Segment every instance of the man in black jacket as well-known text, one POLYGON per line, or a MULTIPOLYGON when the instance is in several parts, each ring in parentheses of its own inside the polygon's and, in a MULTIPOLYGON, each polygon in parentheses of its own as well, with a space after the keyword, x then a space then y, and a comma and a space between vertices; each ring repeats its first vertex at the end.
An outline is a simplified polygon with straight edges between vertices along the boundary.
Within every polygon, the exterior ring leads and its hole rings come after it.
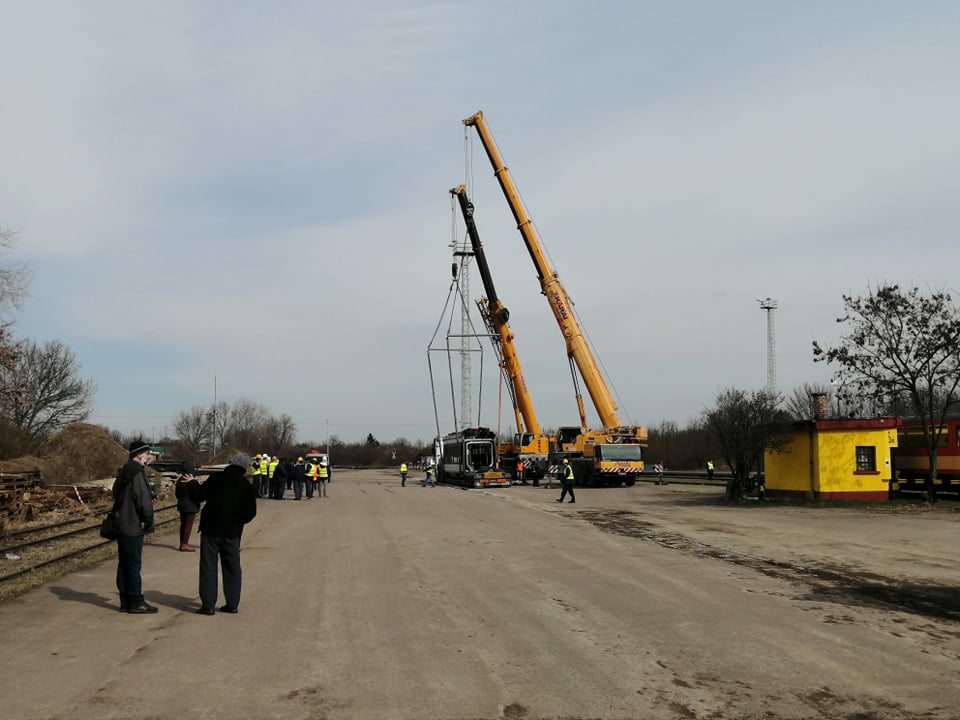
POLYGON ((153 496, 147 483, 144 468, 151 458, 150 445, 137 439, 129 445, 129 460, 120 470, 112 489, 116 509, 118 560, 116 583, 120 597, 120 610, 133 614, 157 613, 159 609, 145 602, 142 590, 141 570, 144 534, 153 530, 153 496))
POLYGON ((201 513, 199 528, 201 539, 199 575, 199 592, 202 606, 197 612, 204 615, 214 615, 218 594, 218 560, 222 570, 225 604, 219 610, 236 614, 240 600, 242 575, 240 559, 240 545, 243 526, 256 516, 256 490, 244 476, 250 463, 249 456, 241 453, 233 457, 223 471, 213 474, 202 484, 190 483, 190 496, 198 502, 205 502, 201 513))

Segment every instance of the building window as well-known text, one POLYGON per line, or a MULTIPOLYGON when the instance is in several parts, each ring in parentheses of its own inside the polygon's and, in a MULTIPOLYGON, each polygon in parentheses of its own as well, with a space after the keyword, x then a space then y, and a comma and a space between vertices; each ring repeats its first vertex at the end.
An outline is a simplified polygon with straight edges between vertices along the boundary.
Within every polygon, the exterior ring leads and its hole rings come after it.
POLYGON ((856 446, 856 472, 871 472, 876 471, 876 448, 872 446, 856 446))

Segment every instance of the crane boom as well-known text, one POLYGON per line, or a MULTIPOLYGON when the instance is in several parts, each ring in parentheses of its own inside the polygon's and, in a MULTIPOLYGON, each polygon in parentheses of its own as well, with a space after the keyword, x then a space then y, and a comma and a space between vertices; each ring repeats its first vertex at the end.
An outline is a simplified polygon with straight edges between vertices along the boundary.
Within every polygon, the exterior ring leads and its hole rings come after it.
MULTIPOLYGON (((496 177, 511 209, 522 237, 536 269, 543 293, 547 299, 565 340, 568 358, 577 367, 604 427, 611 428, 620 426, 616 403, 572 311, 572 304, 556 271, 552 269, 547 261, 540 241, 533 224, 521 201, 515 185, 493 139, 482 112, 478 111, 472 116, 463 120, 464 124, 475 128, 491 163, 496 177)), ((587 429, 582 403, 578 398, 582 428, 587 429)))
POLYGON ((541 431, 526 384, 514 343, 514 336, 509 326, 509 312, 497 295, 490 270, 474 219, 474 206, 467 196, 465 187, 462 185, 449 191, 457 197, 466 226, 487 299, 486 305, 481 310, 499 338, 499 348, 502 360, 502 369, 512 386, 511 395, 528 432, 540 435, 541 431))

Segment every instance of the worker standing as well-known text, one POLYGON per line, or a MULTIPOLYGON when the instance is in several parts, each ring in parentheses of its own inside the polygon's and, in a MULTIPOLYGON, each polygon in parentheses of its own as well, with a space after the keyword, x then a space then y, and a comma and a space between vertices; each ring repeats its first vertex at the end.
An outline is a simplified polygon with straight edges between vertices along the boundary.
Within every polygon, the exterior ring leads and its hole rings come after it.
POLYGON ((276 468, 278 467, 279 463, 277 456, 274 456, 268 459, 268 473, 267 473, 269 492, 269 496, 272 500, 277 498, 276 481, 276 468))
POLYGON ((317 462, 314 458, 310 458, 306 461, 305 470, 306 492, 308 501, 312 499, 315 491, 319 466, 317 462))
POLYGON ((708 480, 712 480, 714 475, 714 464, 712 460, 708 460, 706 464, 706 468, 708 477, 708 480))
POLYGON ((428 486, 435 487, 434 474, 434 469, 432 464, 428 464, 425 471, 425 477, 422 484, 424 486, 428 486))
POLYGON ((515 469, 516 481, 521 484, 526 484, 523 476, 524 468, 523 461, 518 458, 515 469))
POLYGON ((565 496, 569 493, 570 498, 569 503, 575 503, 574 486, 575 475, 572 467, 566 457, 563 461, 561 481, 562 485, 562 490, 560 498, 555 501, 563 504, 565 496))
POLYGON ((305 466, 303 456, 297 458, 297 460, 292 469, 292 486, 294 493, 295 500, 301 500, 303 496, 305 477, 305 466))
POLYGON ((317 489, 320 497, 327 497, 327 486, 329 478, 329 469, 327 460, 321 459, 317 472, 317 480, 318 484, 317 489))
POLYGON ((401 486, 405 487, 408 471, 408 465, 403 461, 400 465, 401 482, 401 486))

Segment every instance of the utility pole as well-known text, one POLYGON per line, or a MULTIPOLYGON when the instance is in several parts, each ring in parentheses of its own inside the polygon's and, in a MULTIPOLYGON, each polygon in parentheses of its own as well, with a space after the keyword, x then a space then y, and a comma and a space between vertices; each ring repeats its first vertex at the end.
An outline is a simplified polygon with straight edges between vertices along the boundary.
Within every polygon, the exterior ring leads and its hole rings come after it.
POLYGON ((766 299, 758 300, 761 309, 767 312, 767 390, 770 395, 776 394, 776 367, 774 312, 778 306, 777 301, 767 297, 766 299))

